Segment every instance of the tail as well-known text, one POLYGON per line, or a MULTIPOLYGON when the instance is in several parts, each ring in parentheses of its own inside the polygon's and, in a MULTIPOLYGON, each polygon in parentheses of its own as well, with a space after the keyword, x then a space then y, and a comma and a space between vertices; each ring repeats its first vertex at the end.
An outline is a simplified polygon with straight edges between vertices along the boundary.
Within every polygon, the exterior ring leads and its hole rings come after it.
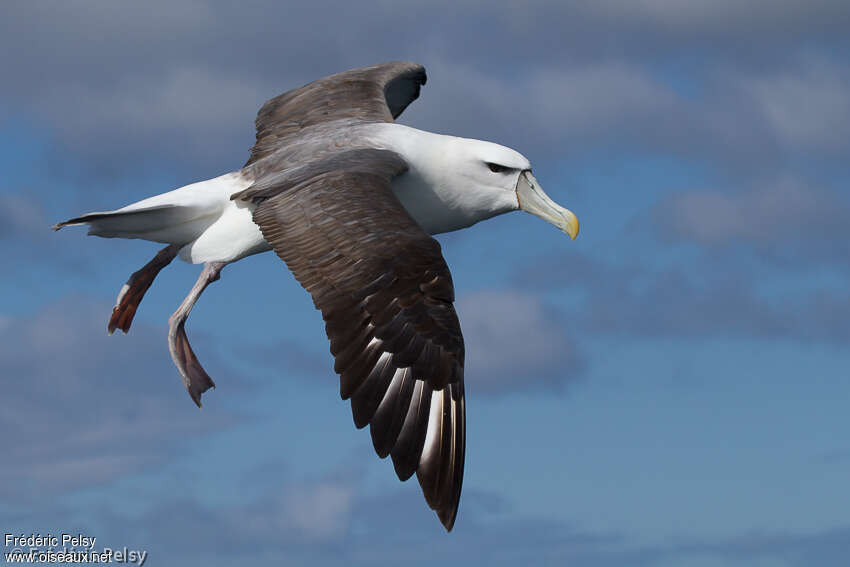
POLYGON ((214 222, 219 213, 218 208, 178 205, 160 205, 144 208, 90 213, 58 223, 52 227, 55 231, 67 226, 82 225, 89 225, 88 234, 108 238, 135 238, 166 243, 183 243, 190 242, 196 238, 214 222))
POLYGON ((137 238, 165 243, 184 244, 197 239, 221 214, 230 201, 230 195, 251 185, 254 181, 240 172, 232 172, 215 178, 191 184, 159 195, 154 196, 113 211, 89 213, 54 225, 53 229, 58 230, 66 226, 89 224, 89 234, 109 238, 137 238))

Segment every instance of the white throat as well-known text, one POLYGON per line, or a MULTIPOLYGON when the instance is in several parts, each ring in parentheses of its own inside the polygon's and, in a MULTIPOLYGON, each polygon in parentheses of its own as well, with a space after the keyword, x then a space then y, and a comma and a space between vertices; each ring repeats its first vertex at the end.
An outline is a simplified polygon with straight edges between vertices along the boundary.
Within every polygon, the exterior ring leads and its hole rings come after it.
POLYGON ((393 191, 403 205, 420 226, 431 235, 466 228, 482 220, 517 209, 518 205, 513 192, 488 190, 473 182, 472 176, 464 167, 463 156, 468 145, 490 143, 428 132, 393 123, 383 124, 370 124, 364 133, 374 147, 395 151, 403 157, 409 166, 409 171, 393 180, 393 191))

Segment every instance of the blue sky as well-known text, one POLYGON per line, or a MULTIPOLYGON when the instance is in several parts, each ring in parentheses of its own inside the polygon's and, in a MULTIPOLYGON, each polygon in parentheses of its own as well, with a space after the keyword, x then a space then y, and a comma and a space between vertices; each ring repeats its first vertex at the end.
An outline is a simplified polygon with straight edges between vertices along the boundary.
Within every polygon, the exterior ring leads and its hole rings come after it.
POLYGON ((13 533, 83 531, 105 546, 147 549, 149 565, 389 565, 406 564, 702 567, 843 565, 850 552, 850 424, 846 416, 850 390, 850 299, 846 227, 850 224, 850 6, 841 1, 711 2, 647 0, 639 2, 481 4, 476 2, 248 4, 185 1, 123 5, 102 1, 5 5, 0 18, 0 69, 6 79, 0 97, 0 241, 7 263, 0 280, 0 374, 3 380, 4 463, 0 468, 0 525, 13 533), (198 267, 176 262, 163 271, 143 302, 129 336, 106 336, 106 321, 121 284, 156 252, 158 244, 86 237, 83 230, 49 231, 50 224, 87 211, 108 209, 241 167, 253 142, 253 117, 265 99, 335 71, 397 58, 424 63, 430 81, 400 121, 419 128, 500 142, 526 154, 546 192, 579 215, 583 230, 575 242, 530 215, 510 214, 439 239, 454 278, 467 349, 468 444, 464 492, 455 530, 446 535, 413 482, 400 484, 340 400, 320 316, 306 294, 274 255, 257 255, 228 267, 194 309, 187 328, 200 359, 218 384, 198 411, 186 394, 166 349, 167 320, 196 278, 198 267))

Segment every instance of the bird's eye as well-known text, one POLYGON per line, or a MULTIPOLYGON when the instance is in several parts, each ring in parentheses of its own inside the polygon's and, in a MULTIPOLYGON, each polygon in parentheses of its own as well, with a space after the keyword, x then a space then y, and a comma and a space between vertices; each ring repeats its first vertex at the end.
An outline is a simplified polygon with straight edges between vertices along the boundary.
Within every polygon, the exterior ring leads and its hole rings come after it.
POLYGON ((486 166, 487 165, 491 172, 497 173, 501 173, 507 171, 509 168, 506 167, 498 164, 487 162, 486 166))

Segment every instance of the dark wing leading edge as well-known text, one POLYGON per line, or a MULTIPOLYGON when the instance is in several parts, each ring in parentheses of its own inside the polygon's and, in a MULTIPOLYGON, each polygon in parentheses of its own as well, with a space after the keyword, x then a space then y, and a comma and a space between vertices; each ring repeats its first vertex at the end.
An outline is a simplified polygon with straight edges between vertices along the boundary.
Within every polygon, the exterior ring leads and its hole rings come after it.
POLYGON ((406 481, 415 471, 427 501, 449 531, 454 524, 461 490, 465 454, 464 345, 454 305, 453 283, 438 242, 420 228, 392 193, 390 179, 406 170, 406 163, 395 153, 382 150, 358 150, 359 161, 333 157, 333 166, 309 178, 243 197, 258 203, 252 216, 266 239, 322 311, 343 399, 350 399, 356 427, 370 426, 374 448, 381 458, 391 455, 398 478, 406 481))
POLYGON ((426 81, 425 69, 420 65, 409 62, 390 62, 338 73, 318 80, 270 99, 261 107, 256 118, 256 140, 246 166, 272 153, 280 146, 299 134, 304 128, 332 120, 345 119, 374 122, 392 122, 413 101, 419 96, 420 88, 426 81))

